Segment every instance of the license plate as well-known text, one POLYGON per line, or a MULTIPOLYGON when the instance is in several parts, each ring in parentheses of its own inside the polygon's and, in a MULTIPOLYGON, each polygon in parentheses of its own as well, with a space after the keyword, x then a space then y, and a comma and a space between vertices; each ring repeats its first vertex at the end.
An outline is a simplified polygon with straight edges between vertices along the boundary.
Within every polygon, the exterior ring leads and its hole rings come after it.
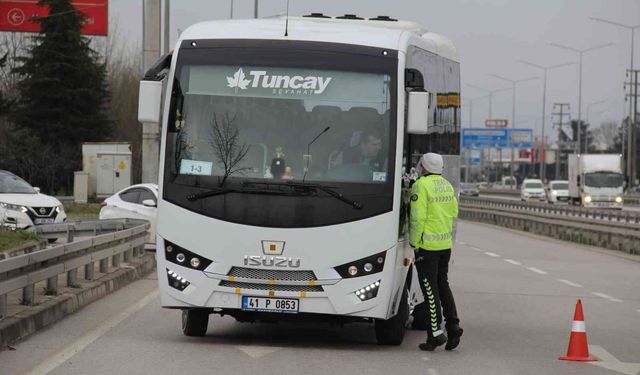
POLYGON ((294 299, 272 298, 243 296, 242 299, 242 310, 247 311, 271 312, 284 313, 298 313, 299 307, 299 299, 294 299))
POLYGON ((45 219, 39 218, 38 220, 38 218, 34 220, 34 224, 49 224, 54 223, 54 219, 52 218, 43 218, 45 219))

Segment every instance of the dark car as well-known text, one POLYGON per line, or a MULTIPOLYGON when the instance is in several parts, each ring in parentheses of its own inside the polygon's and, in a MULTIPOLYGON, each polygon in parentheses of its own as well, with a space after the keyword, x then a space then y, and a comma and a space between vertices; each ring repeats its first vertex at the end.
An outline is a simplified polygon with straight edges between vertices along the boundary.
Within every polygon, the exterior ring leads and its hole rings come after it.
POLYGON ((460 195, 465 196, 479 196, 479 190, 476 186, 475 184, 469 183, 461 183, 460 186, 460 195))

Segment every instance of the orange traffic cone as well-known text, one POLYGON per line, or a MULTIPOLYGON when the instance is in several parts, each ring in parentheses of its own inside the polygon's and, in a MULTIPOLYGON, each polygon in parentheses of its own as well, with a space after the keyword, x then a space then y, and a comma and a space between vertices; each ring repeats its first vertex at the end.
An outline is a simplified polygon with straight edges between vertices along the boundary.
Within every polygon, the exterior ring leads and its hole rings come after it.
POLYGON ((597 359, 589 355, 586 331, 583 314, 581 300, 578 299, 575 310, 567 355, 559 358, 560 360, 579 361, 597 361, 597 359))

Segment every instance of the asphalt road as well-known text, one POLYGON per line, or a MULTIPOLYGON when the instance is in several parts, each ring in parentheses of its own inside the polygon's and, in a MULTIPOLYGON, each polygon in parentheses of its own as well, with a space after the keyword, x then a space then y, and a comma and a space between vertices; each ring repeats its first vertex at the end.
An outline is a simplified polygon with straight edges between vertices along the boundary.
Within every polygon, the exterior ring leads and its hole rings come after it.
POLYGON ((491 374, 636 374, 640 369, 624 363, 640 361, 640 261, 611 253, 482 225, 462 222, 459 228, 450 277, 465 332, 459 350, 452 351, 420 352, 416 346, 426 337, 423 332, 409 331, 401 347, 383 347, 376 345, 372 325, 352 324, 342 328, 315 324, 259 324, 237 323, 231 318, 211 317, 208 335, 203 338, 188 338, 180 333, 180 311, 160 309, 154 279, 142 280, 86 308, 74 315, 16 345, 14 350, 0 352, 0 374, 40 373, 63 374, 306 374, 491 374), (584 363, 559 361, 557 357, 566 353, 575 303, 578 298, 582 298, 589 342, 604 360, 601 365, 617 368, 619 372, 584 363))
MULTIPOLYGON (((519 196, 507 195, 486 195, 480 194, 480 197, 487 198, 495 198, 499 199, 519 201, 521 200, 519 196)), ((636 212, 640 212, 640 206, 634 205, 623 205, 623 211, 636 212)), ((538 201, 532 200, 531 202, 541 203, 545 203, 546 201, 540 202, 542 201, 538 201)), ((566 203, 556 203, 554 204, 561 205, 569 205, 566 203)), ((603 208, 603 210, 607 210, 607 208, 603 208)))

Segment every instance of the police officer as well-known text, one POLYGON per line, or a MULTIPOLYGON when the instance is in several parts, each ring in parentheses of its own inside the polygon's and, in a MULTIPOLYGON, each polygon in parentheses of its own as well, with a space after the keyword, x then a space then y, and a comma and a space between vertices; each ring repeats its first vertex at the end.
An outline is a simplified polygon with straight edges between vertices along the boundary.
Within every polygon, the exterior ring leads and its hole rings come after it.
POLYGON ((412 186, 410 202, 410 243, 416 252, 416 266, 427 309, 427 340, 419 346, 421 350, 432 351, 437 347, 446 343, 445 350, 452 350, 458 346, 463 330, 460 328, 454 298, 448 283, 448 265, 451 254, 453 234, 453 222, 458 214, 458 206, 453 187, 442 175, 443 167, 443 159, 441 155, 433 153, 428 153, 422 156, 418 165, 421 175, 412 186), (441 307, 444 313, 448 338, 441 329, 442 318, 441 307))

